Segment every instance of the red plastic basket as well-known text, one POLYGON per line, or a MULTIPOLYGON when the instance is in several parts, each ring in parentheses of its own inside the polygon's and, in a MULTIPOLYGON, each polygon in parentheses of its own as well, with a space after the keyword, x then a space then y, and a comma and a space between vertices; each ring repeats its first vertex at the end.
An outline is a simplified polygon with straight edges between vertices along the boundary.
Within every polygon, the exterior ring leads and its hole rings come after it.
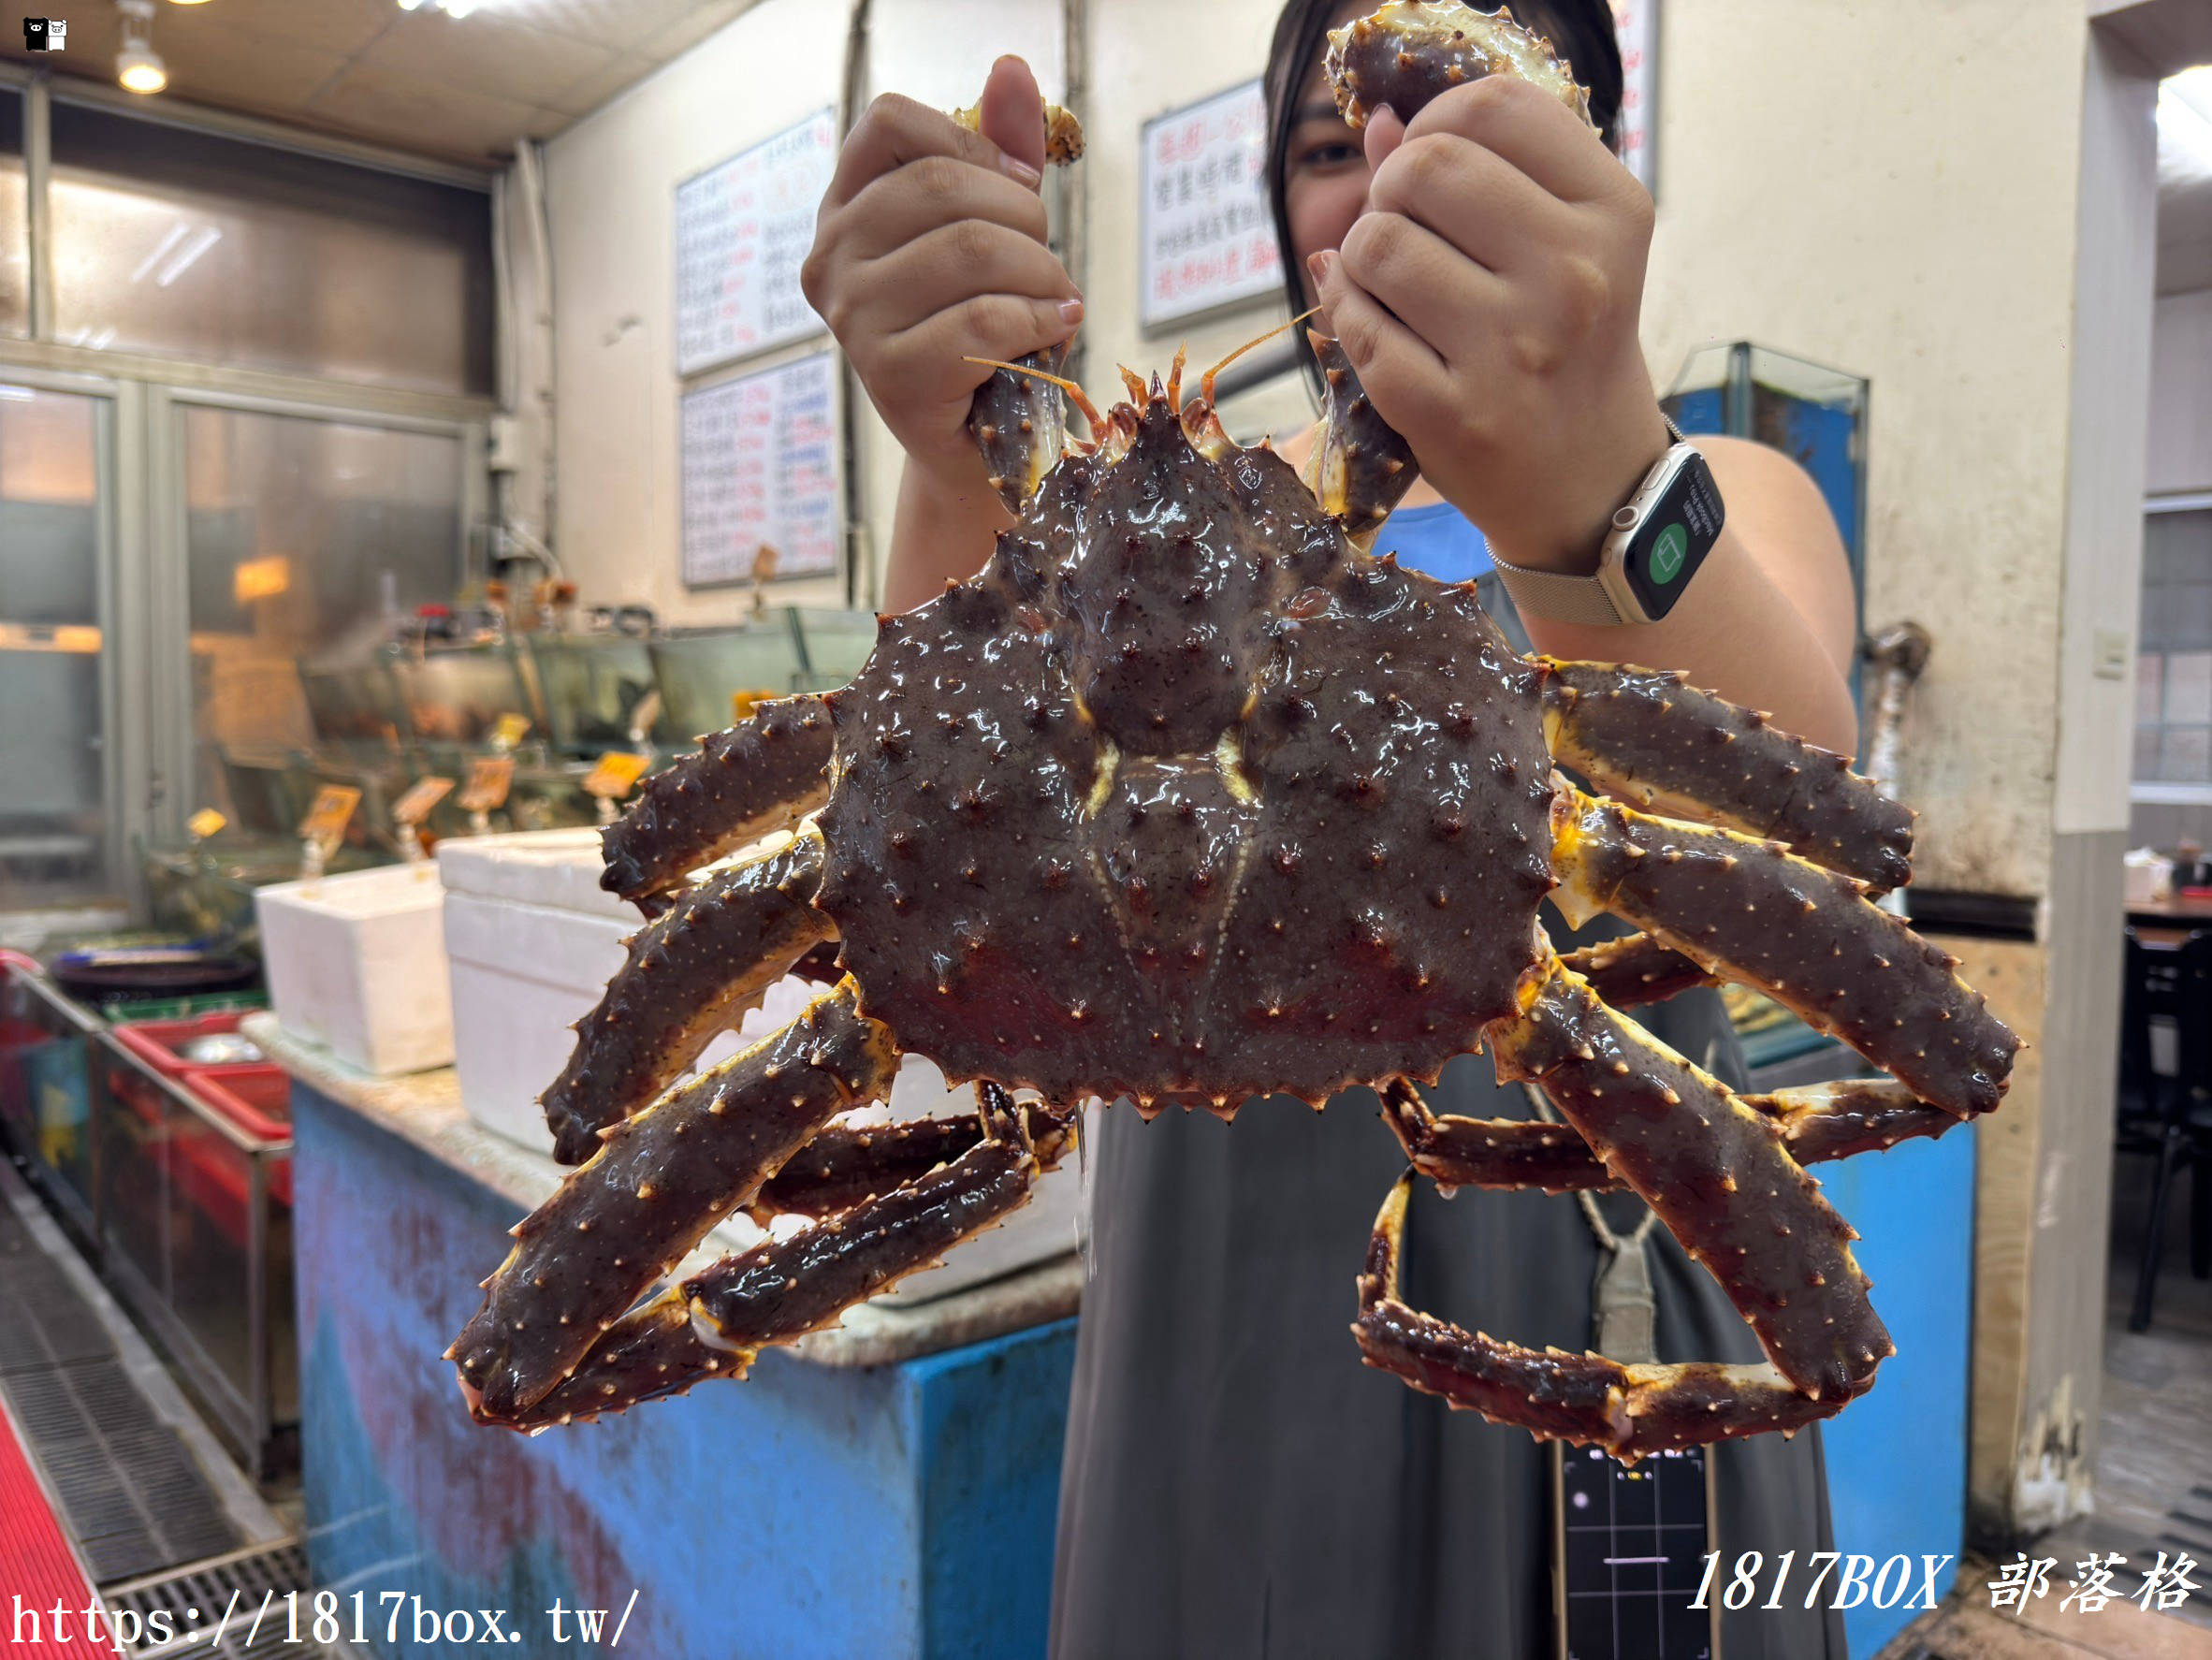
POLYGON ((235 1033, 244 1011, 228 1010, 186 1018, 123 1023, 110 1028, 117 1041, 157 1072, 172 1080, 181 1078, 189 1069, 222 1075, 268 1066, 266 1062, 242 1062, 196 1067, 179 1053, 185 1044, 199 1037, 235 1033))
MULTIPOLYGON (((289 1075, 273 1065, 186 1069, 181 1079, 183 1087, 237 1128, 261 1140, 278 1142, 289 1140, 289 1075)), ((201 1167, 185 1178, 208 1200, 219 1192, 228 1201, 226 1208, 242 1217, 246 1195, 236 1160, 187 1145, 181 1150, 186 1159, 201 1167)), ((293 1197, 291 1158, 288 1154, 276 1157, 269 1166, 269 1190, 273 1198, 288 1206, 293 1197)))

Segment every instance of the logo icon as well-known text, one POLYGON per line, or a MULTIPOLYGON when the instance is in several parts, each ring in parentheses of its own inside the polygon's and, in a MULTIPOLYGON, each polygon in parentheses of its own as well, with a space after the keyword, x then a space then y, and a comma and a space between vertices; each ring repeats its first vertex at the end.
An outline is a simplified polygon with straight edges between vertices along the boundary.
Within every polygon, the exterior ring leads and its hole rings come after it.
POLYGON ((26 51, 57 52, 65 51, 66 20, 27 17, 22 21, 26 51))
POLYGON ((1654 544, 1649 565, 1652 579, 1660 586, 1669 583, 1679 575, 1686 560, 1688 538, 1686 530, 1680 522, 1666 526, 1654 544))

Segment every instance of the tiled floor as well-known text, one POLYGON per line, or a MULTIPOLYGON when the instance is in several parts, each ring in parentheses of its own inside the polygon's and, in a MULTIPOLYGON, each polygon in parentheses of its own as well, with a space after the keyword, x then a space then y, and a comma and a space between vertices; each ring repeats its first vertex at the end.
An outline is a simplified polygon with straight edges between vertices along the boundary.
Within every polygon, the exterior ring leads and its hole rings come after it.
POLYGON ((2186 1182, 2175 1193, 2151 1328, 2139 1335, 2125 1329, 2148 1209, 2148 1159, 2126 1157, 2116 1171, 2104 1380, 2096 1478, 2096 1512, 2038 1541, 2030 1554, 2059 1560, 2051 1594, 2020 1616, 1990 1609, 1986 1586, 1996 1570, 1970 1563, 1961 1575, 1962 1593, 1885 1652, 1888 1660, 2212 1660, 2212 1282, 2192 1279, 2187 1261, 2186 1182), (2077 1559, 2117 1552, 2131 1565, 2115 1573, 2122 1595, 2133 1591, 2162 1549, 2170 1558, 2184 1551, 2196 1561, 2199 1590, 2175 1614, 2147 1615, 2128 1602, 2116 1602, 2092 1614, 2059 1608, 2077 1559))

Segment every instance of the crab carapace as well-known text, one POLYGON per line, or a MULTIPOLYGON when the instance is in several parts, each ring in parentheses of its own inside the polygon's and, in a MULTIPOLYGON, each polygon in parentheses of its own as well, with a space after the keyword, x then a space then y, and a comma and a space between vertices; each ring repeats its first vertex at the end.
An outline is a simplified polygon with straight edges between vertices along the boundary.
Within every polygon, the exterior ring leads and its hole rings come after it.
MULTIPOLYGON (((1891 1349, 1841 1218, 1803 1166, 1942 1130, 1999 1103, 2017 1042, 1940 952, 1867 897, 1907 879, 1912 817, 1830 755, 1663 672, 1518 656, 1463 586, 1446 586, 1363 550, 1416 473, 1411 450, 1375 414, 1336 342, 1314 336, 1327 382, 1323 424, 1303 478, 1268 447, 1241 448, 1214 414, 1211 372, 1185 402, 1180 373, 1142 383, 1070 443, 1057 387, 1039 363, 998 370, 978 394, 970 428, 1016 520, 980 574, 909 614, 882 618, 876 649, 849 688, 772 705, 653 779, 605 839, 605 884, 652 913, 545 1101, 569 1180, 530 1218, 451 1353, 478 1419, 527 1429, 617 1410, 747 1366, 1007 1216, 1068 1146, 1077 1102, 1126 1097, 1139 1113, 1375 1085, 1412 1166, 1385 1203, 1358 1287, 1356 1338, 1368 1361, 1487 1417, 1626 1456, 1806 1423, 1855 1399, 1891 1349), (1447 1187, 1632 1188, 1724 1287, 1764 1347, 1766 1364, 1644 1364, 1519 1347, 1413 1310, 1396 1297, 1399 1228, 1416 1173, 1447 1187), (1755 985, 1890 1077, 1740 1098, 1616 1011, 1713 978, 1755 985), (1556 1102, 1564 1125, 1436 1117, 1413 1086, 1478 1048, 1556 1102), (841 977, 794 1023, 705 1074, 670 1084, 779 977, 834 940, 841 977), (902 1051, 977 1085, 978 1113, 944 1123, 856 1129, 839 1114, 884 1096, 902 1051), (718 1221, 738 1208, 805 1214, 813 1223, 650 1294, 718 1221), (1562 959, 1537 919, 1547 895, 1573 920, 1608 910, 1644 932, 1562 959), (778 829, 794 834, 696 880, 691 877, 778 829)), ((1348 115, 1385 101, 1407 116, 1441 88, 1487 73, 1521 73, 1583 108, 1568 69, 1505 17, 1398 0, 1334 36, 1329 66, 1348 115)))

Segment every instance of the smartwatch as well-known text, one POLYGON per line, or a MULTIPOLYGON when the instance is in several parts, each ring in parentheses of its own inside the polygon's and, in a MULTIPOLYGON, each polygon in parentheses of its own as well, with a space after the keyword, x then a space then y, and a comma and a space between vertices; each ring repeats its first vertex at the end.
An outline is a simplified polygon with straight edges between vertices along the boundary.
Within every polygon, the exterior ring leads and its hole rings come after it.
POLYGON ((1500 579, 1519 609, 1555 620, 1595 625, 1652 623, 1670 613, 1720 535, 1724 520, 1724 503, 1704 458, 1668 419, 1666 425, 1674 443, 1611 520, 1595 574, 1581 575, 1522 568, 1492 557, 1500 579))

